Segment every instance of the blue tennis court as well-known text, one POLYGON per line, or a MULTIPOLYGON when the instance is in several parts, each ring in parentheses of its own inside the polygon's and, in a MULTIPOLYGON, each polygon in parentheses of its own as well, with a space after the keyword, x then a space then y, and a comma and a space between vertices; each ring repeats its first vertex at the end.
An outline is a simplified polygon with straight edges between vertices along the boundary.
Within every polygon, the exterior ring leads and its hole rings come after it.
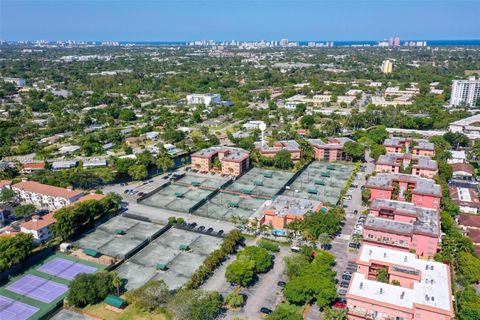
POLYGON ((10 285, 6 289, 21 295, 26 296, 45 303, 50 303, 66 292, 69 288, 67 286, 56 282, 50 281, 34 275, 29 274, 21 278, 10 285))
POLYGON ((38 270, 45 273, 63 278, 69 280, 73 280, 78 274, 83 273, 94 273, 97 269, 93 267, 80 263, 75 262, 70 260, 59 258, 54 258, 41 266, 38 270))
POLYGON ((26 320, 38 311, 39 309, 24 303, 13 300, 4 296, 0 296, 0 320, 26 320))

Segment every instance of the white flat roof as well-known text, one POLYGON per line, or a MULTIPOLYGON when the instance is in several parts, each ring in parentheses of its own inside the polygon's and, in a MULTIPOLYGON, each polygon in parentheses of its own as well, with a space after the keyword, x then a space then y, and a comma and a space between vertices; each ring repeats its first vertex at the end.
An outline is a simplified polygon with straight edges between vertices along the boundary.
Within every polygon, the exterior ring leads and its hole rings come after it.
POLYGON ((480 122, 480 114, 476 114, 476 115, 462 119, 455 121, 449 124, 452 125, 465 126, 469 125, 473 123, 480 122))
POLYGON ((414 283, 413 289, 401 287, 372 280, 368 280, 365 275, 358 273, 354 274, 348 293, 355 295, 379 301, 381 303, 387 303, 412 309, 414 303, 445 310, 451 312, 451 304, 452 300, 449 282, 449 269, 445 264, 433 261, 419 259, 415 257, 415 254, 391 249, 378 247, 370 245, 364 245, 358 259, 359 260, 367 263, 371 260, 400 267, 404 267, 409 271, 418 271, 421 276, 421 281, 414 283))

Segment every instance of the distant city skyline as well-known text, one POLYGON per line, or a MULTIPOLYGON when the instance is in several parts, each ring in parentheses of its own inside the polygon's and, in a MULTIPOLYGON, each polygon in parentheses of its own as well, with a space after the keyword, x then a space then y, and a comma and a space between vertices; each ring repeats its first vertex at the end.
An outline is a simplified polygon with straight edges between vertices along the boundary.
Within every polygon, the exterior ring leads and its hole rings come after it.
POLYGON ((277 40, 284 38, 294 41, 366 41, 387 39, 398 36, 402 40, 480 40, 480 20, 477 16, 480 11, 480 2, 468 1, 361 1, 292 1, 288 0, 218 1, 112 1, 39 1, 1 0, 0 5, 0 40, 37 40, 60 41, 72 40, 83 41, 186 41, 203 40, 228 41, 233 39, 239 41, 277 40))

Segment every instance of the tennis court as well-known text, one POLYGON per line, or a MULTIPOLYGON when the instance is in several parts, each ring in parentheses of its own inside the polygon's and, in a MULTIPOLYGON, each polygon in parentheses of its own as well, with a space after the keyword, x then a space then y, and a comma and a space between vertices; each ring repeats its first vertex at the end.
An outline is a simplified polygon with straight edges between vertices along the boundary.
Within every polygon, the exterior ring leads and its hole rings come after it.
POLYGON ((200 186, 189 186, 177 184, 171 184, 145 199, 140 203, 147 205, 171 210, 181 212, 191 212, 200 202, 204 201, 214 193, 214 190, 200 188, 200 186))
POLYGON ((248 195, 260 196, 270 198, 277 194, 286 184, 293 177, 294 173, 285 171, 273 170, 268 170, 256 167, 254 167, 225 189, 248 195))
POLYGON ((60 258, 54 258, 43 265, 36 270, 55 276, 69 280, 73 280, 78 274, 83 273, 93 273, 98 269, 81 263, 77 263, 73 261, 60 258))
POLYGON ((190 173, 176 181, 179 183, 194 186, 198 186, 218 189, 232 178, 226 177, 222 177, 219 175, 204 174, 196 173, 190 173))
POLYGON ((334 205, 337 203, 340 192, 345 185, 353 170, 354 165, 347 163, 333 163, 314 161, 290 184, 282 194, 293 197, 320 201, 327 205, 334 205))
POLYGON ((148 222, 140 221, 121 216, 116 216, 99 226, 93 231, 88 233, 76 242, 75 245, 83 249, 92 249, 104 255, 118 259, 123 259, 146 241, 161 231, 164 226, 148 222))
POLYGON ((40 310, 35 307, 29 305, 0 295, 0 320, 26 320, 38 311, 40 310))
POLYGON ((193 214, 208 217, 215 219, 219 219, 228 221, 233 217, 237 217, 243 219, 249 219, 255 212, 266 200, 252 197, 247 195, 240 195, 224 192, 220 192, 209 200, 195 211, 193 214))
POLYGON ((13 283, 5 288, 8 290, 27 297, 46 303, 50 303, 66 292, 68 290, 67 286, 59 283, 47 280, 37 276, 28 274, 13 283))
POLYGON ((116 271, 122 279, 126 280, 125 288, 129 290, 139 288, 150 280, 155 279, 163 279, 171 289, 177 289, 183 285, 188 279, 191 274, 202 264, 207 255, 219 247, 222 241, 220 238, 176 228, 171 228, 121 265, 116 271), (189 249, 182 249, 182 245, 189 249))

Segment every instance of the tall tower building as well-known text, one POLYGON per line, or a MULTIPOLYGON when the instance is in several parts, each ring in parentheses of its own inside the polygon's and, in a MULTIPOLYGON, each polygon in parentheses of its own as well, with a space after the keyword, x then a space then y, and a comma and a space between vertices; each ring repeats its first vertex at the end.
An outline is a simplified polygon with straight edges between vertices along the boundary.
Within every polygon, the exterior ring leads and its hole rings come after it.
POLYGON ((394 41, 393 37, 390 37, 389 40, 389 47, 393 47, 394 43, 394 41))
POLYGON ((471 77, 467 80, 452 80, 452 86, 450 102, 450 106, 454 106, 465 105, 472 107, 479 104, 478 101, 480 98, 480 79, 475 79, 475 77, 471 77))
POLYGON ((384 60, 382 64, 382 71, 384 74, 388 74, 392 73, 393 69, 393 63, 389 60, 384 60))
POLYGON ((399 47, 400 45, 400 39, 397 35, 397 37, 395 37, 394 42, 394 47, 399 47))

